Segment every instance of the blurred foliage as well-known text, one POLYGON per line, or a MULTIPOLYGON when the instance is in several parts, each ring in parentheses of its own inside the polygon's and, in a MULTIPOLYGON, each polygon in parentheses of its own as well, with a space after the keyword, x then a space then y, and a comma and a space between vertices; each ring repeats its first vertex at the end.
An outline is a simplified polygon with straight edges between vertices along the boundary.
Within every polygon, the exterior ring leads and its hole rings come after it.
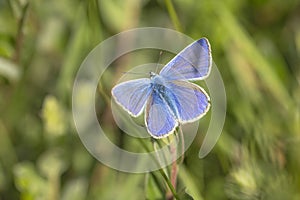
MULTIPOLYGON (((184 163, 180 166, 178 192, 184 199, 228 199, 300 199, 300 161, 299 157, 300 131, 300 0, 249 0, 245 1, 235 0, 164 0, 90 0, 86 1, 74 0, 51 1, 31 0, 0 0, 0 199, 53 199, 161 199, 166 189, 163 180, 156 172, 146 175, 128 174, 109 169, 91 157, 80 141, 72 124, 71 105, 72 84, 77 70, 88 52, 100 42, 107 38, 124 30, 137 27, 154 26, 177 29, 196 39, 205 36, 210 40, 213 58, 223 77, 227 94, 228 106, 226 122, 223 133, 213 151, 201 161, 197 156, 203 137, 202 133, 209 120, 204 118, 197 137, 187 152, 184 163)), ((114 123, 109 106, 104 101, 96 105, 100 122, 120 146, 137 146, 130 138, 124 137, 114 123)), ((102 94, 110 94, 110 89, 118 79, 120 73, 115 66, 111 66, 103 79, 99 98, 106 98, 102 94)), ((131 59, 124 59, 115 65, 123 65, 122 70, 132 67, 136 56, 131 59)), ((158 54, 152 55, 151 60, 155 63, 158 54)))

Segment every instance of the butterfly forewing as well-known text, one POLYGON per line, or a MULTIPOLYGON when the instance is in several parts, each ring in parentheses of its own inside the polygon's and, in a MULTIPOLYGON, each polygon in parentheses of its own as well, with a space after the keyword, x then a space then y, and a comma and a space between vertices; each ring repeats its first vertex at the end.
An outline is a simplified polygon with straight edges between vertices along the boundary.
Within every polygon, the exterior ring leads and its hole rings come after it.
POLYGON ((212 63, 210 46, 208 41, 206 38, 202 38, 190 45, 184 49, 176 56, 161 70, 160 75, 171 80, 201 80, 205 78, 209 75, 211 67, 211 63, 212 63))
POLYGON ((118 104, 129 113, 133 116, 137 116, 141 114, 144 109, 145 105, 151 94, 152 90, 150 79, 146 78, 141 78, 143 79, 138 79, 121 83, 115 86, 112 90, 112 94, 118 104))

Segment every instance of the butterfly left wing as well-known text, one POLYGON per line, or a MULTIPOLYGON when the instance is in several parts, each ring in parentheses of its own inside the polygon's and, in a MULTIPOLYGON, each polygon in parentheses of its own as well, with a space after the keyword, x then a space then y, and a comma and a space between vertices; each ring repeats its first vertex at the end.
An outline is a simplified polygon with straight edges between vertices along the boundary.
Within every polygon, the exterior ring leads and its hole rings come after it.
POLYGON ((142 79, 138 79, 124 82, 117 85, 112 89, 112 95, 117 103, 125 110, 130 114, 135 117, 141 114, 152 91, 152 86, 150 82, 150 79, 146 78, 140 78, 142 79))
POLYGON ((168 63, 167 63, 165 67, 161 70, 160 75, 170 80, 203 80, 209 75, 211 68, 212 61, 211 52, 209 41, 205 38, 201 38, 188 46, 184 49, 168 63))
POLYGON ((209 111, 210 105, 210 99, 205 90, 196 84, 185 81, 176 80, 174 81, 170 81, 166 82, 166 87, 168 91, 167 93, 169 99, 172 99, 172 106, 176 116, 177 120, 181 123, 186 123, 195 121, 199 119, 209 111))

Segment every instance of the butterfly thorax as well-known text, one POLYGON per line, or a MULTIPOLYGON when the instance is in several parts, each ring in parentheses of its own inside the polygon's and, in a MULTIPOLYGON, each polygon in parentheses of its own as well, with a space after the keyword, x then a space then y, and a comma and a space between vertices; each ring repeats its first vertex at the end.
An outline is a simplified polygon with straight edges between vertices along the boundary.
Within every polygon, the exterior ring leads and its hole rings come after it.
POLYGON ((164 78, 158 74, 154 73, 155 72, 150 72, 150 78, 152 83, 157 84, 164 84, 164 78))
POLYGON ((157 75, 157 74, 153 72, 149 72, 150 77, 151 79, 157 75))

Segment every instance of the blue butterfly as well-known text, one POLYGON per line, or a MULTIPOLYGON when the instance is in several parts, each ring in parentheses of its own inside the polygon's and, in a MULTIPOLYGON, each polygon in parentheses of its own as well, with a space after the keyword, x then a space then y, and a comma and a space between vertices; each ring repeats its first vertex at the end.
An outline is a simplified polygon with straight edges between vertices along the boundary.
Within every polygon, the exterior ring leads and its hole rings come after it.
POLYGON ((195 121, 199 119, 208 112, 210 105, 210 99, 204 89, 197 85, 188 81, 195 80, 204 80, 209 74, 211 69, 212 59, 209 41, 205 38, 201 38, 188 46, 184 49, 168 63, 162 69, 159 74, 150 71, 150 78, 144 78, 123 82, 115 86, 112 90, 112 95, 117 103, 127 112, 134 117, 139 116, 145 109, 145 123, 147 130, 152 137, 157 138, 163 138, 174 132, 175 128, 179 125, 195 121))

